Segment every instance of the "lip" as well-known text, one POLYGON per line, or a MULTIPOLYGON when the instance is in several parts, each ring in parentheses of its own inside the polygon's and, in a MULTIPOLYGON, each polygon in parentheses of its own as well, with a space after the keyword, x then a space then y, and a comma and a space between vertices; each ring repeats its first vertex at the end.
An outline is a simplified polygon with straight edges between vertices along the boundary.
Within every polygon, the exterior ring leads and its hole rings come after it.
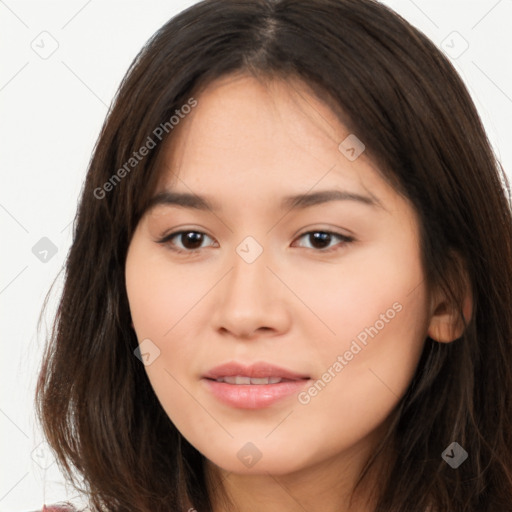
POLYGON ((309 379, 309 375, 297 373, 281 367, 265 362, 260 362, 249 365, 245 365, 235 362, 230 362, 214 367, 203 376, 205 378, 214 380, 221 377, 242 376, 246 376, 252 378, 256 378, 275 377, 293 381, 305 379, 309 379))
POLYGON ((201 379, 208 391, 212 393, 219 401, 236 408, 243 409, 258 409, 267 407, 285 398, 298 393, 310 379, 310 377, 266 362, 260 362, 249 365, 244 365, 233 361, 216 367, 207 372, 201 379), (271 377, 285 379, 281 382, 272 384, 231 384, 223 382, 217 382, 217 378, 243 376, 254 378, 260 378, 271 377))

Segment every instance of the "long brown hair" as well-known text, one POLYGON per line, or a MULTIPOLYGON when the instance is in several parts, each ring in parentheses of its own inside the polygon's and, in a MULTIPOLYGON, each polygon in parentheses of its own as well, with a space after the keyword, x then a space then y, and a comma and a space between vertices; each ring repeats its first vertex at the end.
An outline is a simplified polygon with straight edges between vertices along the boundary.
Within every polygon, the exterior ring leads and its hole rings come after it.
POLYGON ((133 355, 137 345, 125 289, 124 264, 131 237, 144 211, 158 177, 157 157, 164 142, 173 135, 170 118, 214 79, 235 72, 252 73, 256 77, 300 78, 338 113, 341 121, 364 141, 367 152, 398 191, 411 201, 420 219, 423 267, 428 287, 443 286, 460 311, 464 274, 469 280, 473 301, 473 314, 462 336, 452 343, 439 343, 427 338, 415 376, 396 409, 392 427, 382 444, 396 440, 396 461, 382 480, 376 512, 442 511, 505 512, 512 502, 512 219, 507 179, 491 148, 473 102, 451 63, 424 35, 390 9, 372 0, 205 0, 176 15, 155 34, 136 57, 121 84, 94 149, 74 224, 74 237, 65 268, 65 284, 50 340, 47 344, 36 391, 36 409, 47 438, 69 480, 86 493, 95 511, 186 511, 191 505, 201 512, 212 510, 201 454, 182 437, 160 405, 140 361, 133 355), (455 440, 470 454, 465 462, 454 470, 441 457, 443 450, 455 440), (129 159, 151 139, 156 146, 136 162, 129 159))

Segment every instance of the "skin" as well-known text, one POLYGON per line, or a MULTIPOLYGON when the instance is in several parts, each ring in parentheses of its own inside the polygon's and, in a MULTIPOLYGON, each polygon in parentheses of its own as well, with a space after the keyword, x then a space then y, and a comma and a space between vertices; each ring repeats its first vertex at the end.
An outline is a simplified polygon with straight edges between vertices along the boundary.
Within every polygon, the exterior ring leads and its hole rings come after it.
MULTIPOLYGON (((133 323, 139 342, 148 337, 161 353, 145 370, 164 410, 186 439, 208 458, 208 474, 219 476, 232 501, 245 511, 307 511, 371 510, 371 499, 363 493, 350 509, 347 500, 361 468, 383 434, 391 413, 412 380, 427 334, 441 342, 449 342, 461 334, 454 314, 441 294, 428 296, 420 260, 419 226, 414 207, 386 182, 365 152, 351 162, 337 147, 350 133, 329 109, 300 82, 271 81, 265 85, 247 75, 233 75, 213 82, 197 98, 198 104, 174 130, 160 157, 162 171, 156 192, 167 189, 207 196, 220 204, 215 212, 162 204, 145 212, 133 236, 126 260, 126 284, 133 323), (265 361, 308 375, 315 383, 350 347, 353 340, 397 303, 402 307, 321 391, 304 405, 296 394, 266 408, 255 410, 236 409, 218 401, 205 387, 200 376, 215 366, 231 360, 246 363, 265 361), (296 210, 279 208, 281 197, 327 189, 342 190, 374 199, 379 204, 371 205, 352 200, 332 201, 296 210), (264 250, 254 262, 248 264, 235 250, 247 236, 253 237, 264 250), (346 243, 334 236, 328 241, 329 253, 304 233, 327 231, 353 237, 354 241, 346 243), (253 467, 246 467, 236 455, 247 442, 255 444, 262 456, 253 467), (184 229, 206 234, 195 246, 178 236, 165 244, 157 243, 164 235, 184 229), (174 253, 173 248, 200 247, 194 254, 174 253)), ((226 510, 220 501, 215 501, 215 512, 226 510)))

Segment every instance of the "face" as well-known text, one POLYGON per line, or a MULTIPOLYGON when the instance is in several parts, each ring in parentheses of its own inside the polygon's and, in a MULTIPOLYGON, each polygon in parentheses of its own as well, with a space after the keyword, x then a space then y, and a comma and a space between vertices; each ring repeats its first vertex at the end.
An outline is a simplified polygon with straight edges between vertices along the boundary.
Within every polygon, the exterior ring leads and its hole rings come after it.
POLYGON ((143 355, 145 371, 164 410, 183 436, 214 464, 231 472, 284 474, 340 458, 371 452, 376 435, 406 390, 414 374, 428 329, 427 300, 421 264, 418 221, 413 207, 384 180, 361 146, 328 108, 299 82, 274 82, 264 85, 249 76, 231 76, 212 83, 197 99, 197 106, 175 127, 161 157, 162 170, 152 207, 145 212, 132 238, 126 261, 126 283, 133 324, 143 355))

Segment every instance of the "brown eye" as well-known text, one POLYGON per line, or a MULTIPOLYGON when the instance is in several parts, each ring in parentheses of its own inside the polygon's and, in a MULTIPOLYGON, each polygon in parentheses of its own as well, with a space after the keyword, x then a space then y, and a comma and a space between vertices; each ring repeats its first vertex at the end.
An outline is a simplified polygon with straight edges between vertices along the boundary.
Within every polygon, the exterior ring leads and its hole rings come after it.
POLYGON ((320 251, 327 251, 332 249, 336 249, 336 243, 334 246, 330 246, 332 242, 338 240, 338 246, 341 239, 341 246, 351 242, 355 239, 341 234, 328 231, 311 231, 301 235, 299 239, 305 238, 311 244, 306 248, 317 249, 320 251))
POLYGON ((202 245, 206 238, 212 240, 209 236, 201 232, 190 230, 182 231, 172 233, 159 240, 158 243, 167 245, 173 250, 177 252, 192 252, 197 251, 202 248, 202 245))
POLYGON ((202 233, 190 231, 191 232, 183 232, 178 235, 179 240, 186 249, 196 249, 200 247, 203 241, 204 237, 202 233))

